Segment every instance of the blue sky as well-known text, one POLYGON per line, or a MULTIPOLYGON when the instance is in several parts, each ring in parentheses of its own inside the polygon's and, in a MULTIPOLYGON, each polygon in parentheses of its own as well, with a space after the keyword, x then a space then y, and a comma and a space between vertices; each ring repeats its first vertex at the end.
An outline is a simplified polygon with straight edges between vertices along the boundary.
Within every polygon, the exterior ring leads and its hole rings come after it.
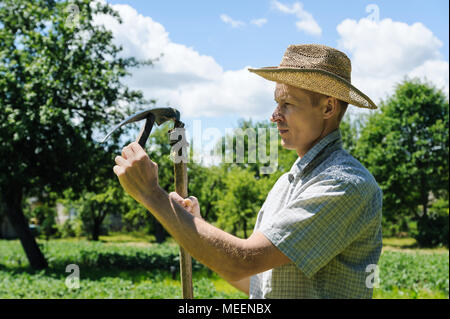
MULTIPOLYGON (((164 55, 151 67, 133 71, 132 76, 125 81, 130 87, 142 90, 147 98, 157 98, 159 107, 168 105, 179 108, 190 130, 194 120, 201 120, 202 129, 213 126, 225 134, 225 128, 235 127, 239 118, 268 119, 274 107, 273 96, 274 84, 266 81, 247 71, 247 67, 258 67, 278 65, 288 44, 319 43, 334 47, 346 53, 352 61, 352 83, 378 103, 392 93, 396 84, 405 76, 426 78, 448 93, 449 81, 448 69, 449 7, 448 1, 437 0, 423 1, 414 0, 378 1, 374 0, 314 1, 270 0, 188 1, 108 0, 122 16, 123 24, 119 25, 107 18, 97 20, 113 31, 117 42, 124 46, 124 54, 146 59, 164 55), (369 5, 377 10, 365 11, 369 5)), ((351 115, 367 111, 353 106, 347 112, 351 115)))
MULTIPOLYGON (((421 0, 371 1, 366 0, 324 1, 302 1, 305 10, 309 11, 319 23, 323 31, 320 37, 313 36, 297 31, 294 25, 296 18, 274 10, 271 5, 271 1, 257 0, 202 1, 196 0, 190 1, 172 0, 158 1, 138 0, 126 1, 107 1, 112 4, 128 4, 134 8, 140 13, 162 24, 169 33, 172 41, 190 46, 202 54, 213 56, 225 69, 239 69, 246 65, 261 66, 267 66, 279 63, 284 51, 289 44, 298 43, 313 43, 317 42, 334 47, 338 37, 336 26, 343 20, 348 18, 358 20, 369 15, 365 10, 367 5, 372 4, 379 5, 380 19, 389 18, 409 24, 421 22, 435 34, 443 43, 441 53, 448 58, 449 52, 448 42, 449 34, 449 2, 440 0, 425 1, 421 0), (220 14, 226 14, 236 20, 246 22, 247 26, 240 28, 233 28, 221 21, 220 14), (267 18, 267 23, 260 28, 248 24, 250 19, 267 18)), ((287 4, 292 4, 296 1, 281 1, 287 4)))

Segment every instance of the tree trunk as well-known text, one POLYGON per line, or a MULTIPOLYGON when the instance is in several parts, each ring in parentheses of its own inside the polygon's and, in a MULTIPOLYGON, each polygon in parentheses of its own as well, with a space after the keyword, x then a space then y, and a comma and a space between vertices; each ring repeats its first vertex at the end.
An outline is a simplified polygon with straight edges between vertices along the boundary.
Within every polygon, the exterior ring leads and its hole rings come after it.
POLYGON ((427 187, 426 180, 427 177, 423 174, 421 174, 421 187, 420 191, 421 195, 421 201, 423 208, 423 213, 422 217, 427 217, 428 204, 429 192, 429 188, 427 187))
POLYGON ((208 216, 210 211, 212 207, 211 201, 207 201, 209 202, 207 203, 205 211, 203 216, 202 216, 204 220, 208 220, 208 216))
POLYGON ((21 204, 22 200, 22 189, 19 187, 10 187, 5 193, 4 197, 6 209, 6 214, 16 233, 20 240, 31 267, 37 270, 47 268, 48 264, 44 256, 40 250, 34 237, 32 234, 27 221, 23 213, 21 204))
POLYGON ((247 221, 245 218, 243 221, 244 237, 245 239, 249 238, 247 236, 247 221))
POLYGON ((426 194, 422 194, 422 200, 423 212, 423 216, 427 216, 428 208, 428 193, 424 193, 426 194))
POLYGON ((154 228, 154 232, 155 238, 157 243, 161 243, 164 242, 167 236, 167 235, 162 225, 155 219, 153 224, 154 228))
POLYGON ((92 232, 92 239, 93 241, 97 241, 99 240, 100 228, 100 223, 99 221, 95 219, 94 222, 92 232))
POLYGON ((94 217, 94 223, 92 233, 92 237, 93 241, 98 241, 101 229, 101 225, 103 221, 106 216, 108 210, 104 210, 106 211, 100 212, 98 216, 94 217))

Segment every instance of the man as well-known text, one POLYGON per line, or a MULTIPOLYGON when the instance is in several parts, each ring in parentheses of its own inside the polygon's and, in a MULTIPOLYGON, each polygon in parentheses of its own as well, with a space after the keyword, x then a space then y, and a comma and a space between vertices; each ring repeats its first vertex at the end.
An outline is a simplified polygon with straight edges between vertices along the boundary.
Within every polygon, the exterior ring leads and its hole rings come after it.
POLYGON ((279 67, 256 69, 249 70, 276 83, 275 98, 277 106, 270 121, 276 122, 285 148, 295 150, 299 156, 289 172, 280 177, 269 194, 259 213, 253 234, 247 239, 237 238, 209 224, 200 217, 197 200, 192 197, 186 200, 174 193, 168 194, 159 187, 157 164, 151 161, 143 149, 135 142, 123 149, 122 156, 116 157, 115 172, 124 189, 154 215, 175 239, 195 258, 219 274, 237 288, 249 294, 250 298, 372 298, 373 271, 381 253, 381 216, 382 196, 381 191, 373 177, 359 162, 342 149, 339 125, 348 103, 361 107, 377 108, 373 102, 350 83, 351 61, 340 51, 321 45, 291 45, 287 50, 279 67))

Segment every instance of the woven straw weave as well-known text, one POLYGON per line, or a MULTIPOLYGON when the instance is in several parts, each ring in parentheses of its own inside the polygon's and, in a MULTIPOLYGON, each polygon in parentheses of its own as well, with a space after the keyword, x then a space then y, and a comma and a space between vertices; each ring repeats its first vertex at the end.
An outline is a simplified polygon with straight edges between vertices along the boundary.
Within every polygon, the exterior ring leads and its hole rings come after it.
POLYGON ((259 75, 268 80, 290 85, 329 96, 332 96, 356 106, 371 109, 375 109, 378 107, 367 96, 351 84, 351 61, 345 54, 333 48, 322 45, 314 44, 308 44, 306 45, 290 45, 286 51, 279 66, 277 67, 268 67, 256 69, 249 69, 249 71, 259 75))

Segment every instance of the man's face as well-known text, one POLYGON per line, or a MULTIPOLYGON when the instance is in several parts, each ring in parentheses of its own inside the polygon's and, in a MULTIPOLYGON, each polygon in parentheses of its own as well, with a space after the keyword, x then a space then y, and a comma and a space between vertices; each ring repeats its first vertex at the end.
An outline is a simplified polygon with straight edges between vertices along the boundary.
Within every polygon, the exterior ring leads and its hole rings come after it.
POLYGON ((283 84, 277 83, 275 91, 275 99, 277 106, 270 120, 276 123, 281 137, 283 147, 292 150, 296 150, 298 155, 302 156, 316 143, 323 133, 325 125, 323 115, 323 107, 317 105, 313 107, 312 102, 312 97, 309 91, 283 84))

